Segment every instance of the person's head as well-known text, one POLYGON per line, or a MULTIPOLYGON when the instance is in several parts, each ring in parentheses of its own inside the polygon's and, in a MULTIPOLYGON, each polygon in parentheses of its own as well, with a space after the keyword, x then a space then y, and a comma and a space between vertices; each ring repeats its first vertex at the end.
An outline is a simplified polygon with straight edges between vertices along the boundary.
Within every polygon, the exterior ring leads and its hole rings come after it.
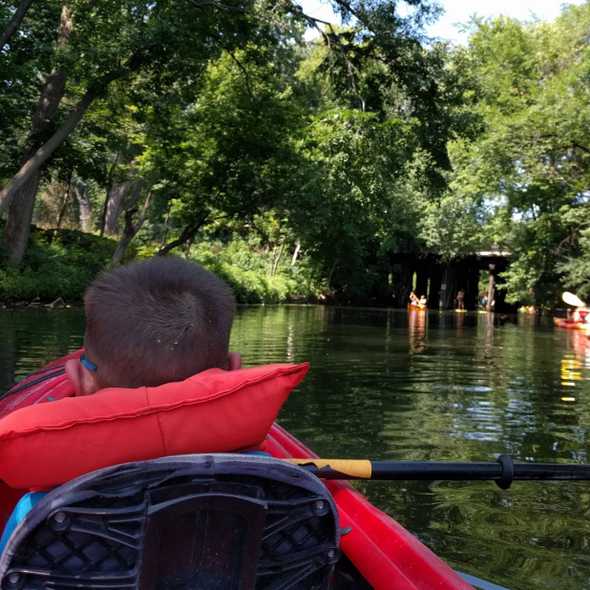
POLYGON ((173 257, 157 257, 144 262, 133 263, 102 274, 88 287, 85 297, 86 328, 84 342, 86 358, 82 362, 70 361, 66 364, 66 372, 75 385, 78 394, 87 394, 106 387, 156 386, 167 382, 178 381, 210 368, 236 368, 239 359, 228 354, 230 332, 235 311, 235 301, 231 289, 224 281, 195 263, 173 257))

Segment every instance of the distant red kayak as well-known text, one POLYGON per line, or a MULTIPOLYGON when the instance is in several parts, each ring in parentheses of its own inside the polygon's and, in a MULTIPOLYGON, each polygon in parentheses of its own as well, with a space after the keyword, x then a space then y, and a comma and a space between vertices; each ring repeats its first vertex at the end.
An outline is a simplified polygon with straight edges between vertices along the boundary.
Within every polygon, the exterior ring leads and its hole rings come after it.
POLYGON ((579 322, 562 318, 553 318, 554 324, 557 327, 570 330, 576 330, 585 331, 590 336, 590 328, 587 323, 579 322))
MULTIPOLYGON (((341 549, 347 559, 337 566, 346 569, 347 575, 355 580, 355 588, 371 587, 377 590, 473 590, 469 584, 401 525, 369 502, 367 498, 342 481, 331 480, 325 482, 338 507, 341 529, 349 531, 342 536, 341 549)), ((0 416, 25 406, 65 398, 73 395, 73 387, 65 375, 63 368, 66 358, 79 355, 79 351, 67 357, 58 360, 24 379, 0 400, 0 416)), ((316 456, 297 439, 279 425, 274 425, 262 445, 262 449, 277 458, 307 458, 316 456)), ((0 506, 0 512, 10 512, 16 499, 4 494, 4 503, 11 501, 9 506, 0 506)))

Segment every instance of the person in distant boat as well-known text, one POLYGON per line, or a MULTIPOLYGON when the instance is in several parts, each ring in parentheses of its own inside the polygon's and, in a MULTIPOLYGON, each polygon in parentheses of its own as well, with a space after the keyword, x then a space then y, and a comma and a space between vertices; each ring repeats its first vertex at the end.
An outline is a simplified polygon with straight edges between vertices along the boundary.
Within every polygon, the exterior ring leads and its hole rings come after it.
POLYGON ((583 307, 578 307, 572 312, 571 317, 572 321, 580 323, 590 323, 590 309, 583 307))
POLYGON ((463 310, 464 308, 464 301, 465 293, 463 289, 460 289, 457 294, 455 299, 456 299, 458 309, 463 310))
POLYGON ((409 296, 410 304, 413 305, 419 305, 419 300, 418 296, 412 290, 409 296))
POLYGON ((238 369, 241 365, 240 354, 229 352, 229 338, 235 312, 235 298, 230 288, 223 280, 195 263, 174 257, 157 257, 149 260, 130 264, 102 274, 88 287, 84 299, 86 322, 84 345, 85 351, 82 358, 69 360, 65 367, 66 373, 74 385, 77 395, 87 395, 108 387, 124 387, 157 386, 165 383, 183 380, 209 368, 238 369))
POLYGON ((423 295, 419 298, 418 303, 418 305, 421 307, 426 307, 427 303, 427 299, 425 295, 423 295))

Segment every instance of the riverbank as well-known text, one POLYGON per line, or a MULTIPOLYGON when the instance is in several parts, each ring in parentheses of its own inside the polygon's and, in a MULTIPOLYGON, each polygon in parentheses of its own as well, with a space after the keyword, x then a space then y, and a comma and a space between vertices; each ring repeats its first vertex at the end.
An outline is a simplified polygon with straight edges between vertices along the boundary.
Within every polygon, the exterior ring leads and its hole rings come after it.
MULTIPOLYGON (((33 228, 31 243, 22 267, 13 268, 0 261, 0 305, 7 307, 20 306, 63 306, 81 303, 85 289, 99 272, 108 268, 117 244, 116 240, 75 230, 33 228)), ((239 303, 315 302, 323 298, 323 281, 304 260, 292 265, 288 260, 283 261, 273 252, 267 252, 256 249, 256 245, 237 239, 224 244, 217 241, 202 242, 190 248, 187 257, 200 263, 225 279, 232 287, 239 303)), ((131 248, 126 260, 144 259, 153 256, 158 248, 151 244, 143 244, 131 248)))

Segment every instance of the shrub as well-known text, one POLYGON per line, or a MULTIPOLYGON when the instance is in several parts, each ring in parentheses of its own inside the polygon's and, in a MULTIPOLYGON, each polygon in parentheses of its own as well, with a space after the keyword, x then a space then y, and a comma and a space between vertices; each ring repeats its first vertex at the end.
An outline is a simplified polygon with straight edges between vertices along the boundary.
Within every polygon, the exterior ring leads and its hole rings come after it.
MULTIPOLYGON (((13 268, 0 261, 0 301, 7 302, 30 301, 38 299, 44 302, 52 301, 60 297, 69 302, 81 301, 86 288, 98 273, 108 266, 116 246, 116 240, 104 238, 74 230, 46 230, 34 228, 26 257, 21 267, 13 268)), ((325 284, 317 276, 309 261, 303 258, 291 267, 290 260, 286 255, 271 277, 274 253, 267 248, 261 247, 258 239, 251 236, 246 239, 237 237, 227 243, 216 241, 203 241, 191 248, 189 256, 220 276, 232 286, 239 303, 275 303, 316 300, 325 289, 325 284)), ((146 242, 131 250, 130 256, 141 259, 153 256, 157 251, 157 246, 146 242)))
POLYGON ((30 244, 22 266, 15 268, 0 263, 0 300, 7 302, 30 301, 38 298, 42 301, 51 301, 60 297, 67 301, 81 301, 85 289, 93 279, 109 262, 116 246, 115 240, 99 237, 74 230, 45 230, 34 228, 30 244))

